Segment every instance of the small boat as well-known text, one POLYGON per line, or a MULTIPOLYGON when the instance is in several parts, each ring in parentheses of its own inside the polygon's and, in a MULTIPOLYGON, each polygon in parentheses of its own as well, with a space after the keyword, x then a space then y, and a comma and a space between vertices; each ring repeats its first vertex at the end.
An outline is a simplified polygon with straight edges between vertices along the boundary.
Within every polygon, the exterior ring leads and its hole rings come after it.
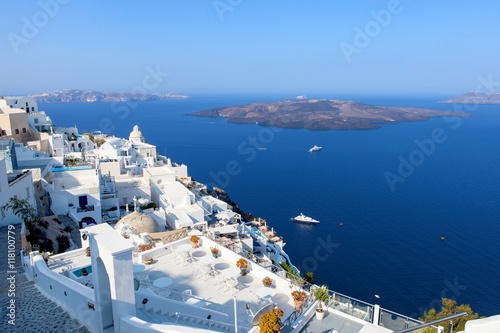
POLYGON ((320 223, 320 222, 310 217, 308 217, 301 213, 300 215, 296 217, 291 219, 292 221, 300 223, 309 224, 316 224, 320 223))
POLYGON ((316 145, 310 149, 309 152, 312 152, 319 151, 323 148, 316 145))

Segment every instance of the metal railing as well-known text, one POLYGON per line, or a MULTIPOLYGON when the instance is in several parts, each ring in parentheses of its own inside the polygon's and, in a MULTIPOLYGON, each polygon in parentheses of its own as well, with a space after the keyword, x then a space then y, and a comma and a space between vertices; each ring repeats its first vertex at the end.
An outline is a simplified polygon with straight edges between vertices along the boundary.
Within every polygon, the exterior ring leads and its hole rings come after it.
POLYGON ((87 207, 78 207, 77 209, 77 213, 79 213, 93 211, 95 210, 95 207, 93 206, 89 206, 87 207))
POLYGON ((327 306, 334 309, 348 314, 356 317, 365 321, 372 323, 373 321, 373 313, 374 305, 340 293, 329 290, 329 292, 331 299, 327 306))
POLYGON ((303 302, 281 323, 281 332, 284 333, 288 333, 292 331, 292 325, 303 312, 313 303, 314 299, 312 295, 313 294, 309 294, 303 302))
POLYGON ((379 325, 384 327, 395 331, 412 327, 422 324, 422 322, 416 319, 382 308, 380 308, 379 325))
POLYGON ((186 227, 181 229, 177 231, 179 232, 173 232, 172 234, 165 236, 162 238, 162 242, 165 244, 181 239, 185 238, 188 236, 186 227))
MULTIPOLYGON (((216 328, 222 329, 228 332, 235 332, 235 325, 233 324, 216 321, 210 319, 198 317, 177 312, 175 313, 176 319, 176 323, 175 321, 176 325, 179 319, 183 320, 185 318, 190 319, 193 324, 196 320, 200 323, 202 323, 211 328, 215 327, 216 328)), ((242 331, 247 331, 251 329, 252 328, 248 327, 237 325, 238 329, 242 329, 242 331)))
POLYGON ((396 331, 393 333, 404 333, 411 332, 435 325, 441 323, 448 321, 450 321, 450 326, 449 333, 453 333, 453 327, 452 322, 455 318, 456 319, 469 315, 468 314, 467 312, 463 312, 456 314, 438 319, 425 323, 420 324, 412 327, 396 331))
POLYGON ((140 282, 140 286, 145 287, 143 288, 148 288, 154 292, 158 296, 163 298, 181 302, 184 302, 188 299, 192 299, 196 300, 200 302, 200 304, 206 304, 201 308, 204 308, 215 311, 223 313, 227 313, 227 309, 224 305, 210 301, 200 297, 194 295, 184 294, 173 290, 168 288, 163 288, 157 287, 150 283, 146 282, 140 282))

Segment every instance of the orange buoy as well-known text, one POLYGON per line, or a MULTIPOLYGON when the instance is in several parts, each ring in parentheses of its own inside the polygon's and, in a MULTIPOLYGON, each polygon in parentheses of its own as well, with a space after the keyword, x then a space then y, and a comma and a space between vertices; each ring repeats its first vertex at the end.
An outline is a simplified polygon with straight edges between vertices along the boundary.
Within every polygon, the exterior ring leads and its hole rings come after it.
POLYGON ((343 223, 338 224, 341 226, 343 226, 343 223))
POLYGON ((445 237, 441 237, 441 240, 444 241, 445 239, 445 237))

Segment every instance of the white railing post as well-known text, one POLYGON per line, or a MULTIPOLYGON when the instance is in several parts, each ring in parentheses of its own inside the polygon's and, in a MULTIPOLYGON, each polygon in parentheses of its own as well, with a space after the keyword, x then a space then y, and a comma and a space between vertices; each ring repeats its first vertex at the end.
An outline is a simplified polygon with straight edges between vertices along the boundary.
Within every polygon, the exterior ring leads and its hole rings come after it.
POLYGON ((373 318, 372 323, 378 326, 379 324, 380 310, 380 306, 376 304, 374 305, 373 318))
POLYGON ((234 318, 235 324, 235 333, 239 332, 238 331, 237 314, 237 303, 236 296, 234 296, 234 316, 235 320, 234 318))
POLYGON ((438 326, 437 329, 437 333, 444 333, 444 327, 440 326, 438 326))

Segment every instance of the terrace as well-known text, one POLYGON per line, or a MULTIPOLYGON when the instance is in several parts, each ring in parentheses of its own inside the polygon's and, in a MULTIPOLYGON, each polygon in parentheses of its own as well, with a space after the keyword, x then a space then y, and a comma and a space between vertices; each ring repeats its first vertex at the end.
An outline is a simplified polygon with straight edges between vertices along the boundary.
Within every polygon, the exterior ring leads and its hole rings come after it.
MULTIPOLYGON (((145 321, 160 324, 165 322, 178 323, 181 314, 193 318, 200 316, 206 319, 209 314, 214 322, 223 323, 220 327, 211 327, 215 330, 233 331, 236 313, 239 330, 246 331, 252 330, 252 318, 264 305, 275 304, 284 312, 283 320, 295 311, 289 281, 272 273, 250 261, 247 275, 242 276, 235 262, 242 257, 206 238, 202 238, 201 246, 194 248, 187 237, 168 244, 163 244, 145 252, 133 253, 133 269, 136 282, 136 295, 137 317, 145 321), (274 279, 272 287, 264 287, 262 280, 266 275, 274 279), (216 259, 212 256, 210 248, 215 246, 219 248, 221 256, 216 259), (142 264, 145 257, 153 258, 153 263, 149 265, 142 264), (142 301, 148 299, 147 304, 142 301)), ((73 255, 60 255, 49 259, 49 268, 53 271, 64 275, 90 288, 93 284, 92 272, 85 277, 79 276, 81 268, 90 266, 90 257, 86 257, 84 249, 73 251, 73 255)), ((193 326, 191 322, 183 324, 193 326)))
MULTIPOLYGON (((242 257, 203 237, 203 245, 195 249, 186 238, 163 248, 165 254, 155 257, 153 264, 146 266, 135 265, 136 269, 146 268, 136 274, 136 278, 141 281, 138 291, 144 293, 154 294, 167 299, 213 310, 227 315, 226 323, 234 323, 236 309, 238 326, 246 332, 252 328, 251 322, 253 317, 263 306, 273 303, 284 311, 284 318, 288 317, 294 310, 294 305, 288 281, 269 272, 257 265, 249 261, 249 273, 242 276, 236 266, 236 261, 242 257), (265 276, 270 276, 274 281, 273 287, 264 287, 262 281, 265 276), (218 246, 221 256, 216 259, 211 255, 210 247, 218 246), (169 286, 160 287, 165 284, 169 286)), ((148 312, 147 307, 137 315, 148 321, 154 320, 148 312)), ((145 253, 137 258, 138 263, 149 253, 145 253)), ((153 255, 159 252, 156 248, 149 251, 153 255)), ((170 312, 163 305, 162 312, 170 312)), ((165 320, 159 317, 157 323, 165 320)))
MULTIPOLYGON (((247 332, 253 329, 252 320, 255 314, 266 305, 274 304, 284 312, 282 320, 282 332, 315 332, 335 329, 339 332, 349 333, 366 332, 387 332, 417 325, 418 321, 393 313, 381 308, 332 291, 327 314, 321 322, 314 317, 315 304, 310 296, 296 309, 291 294, 292 288, 300 288, 300 284, 293 284, 294 277, 281 271, 262 267, 249 259, 249 272, 242 277, 235 262, 243 257, 207 238, 201 237, 199 248, 194 248, 188 237, 184 237, 165 244, 158 242, 152 249, 142 252, 134 251, 130 264, 134 273, 136 316, 143 321, 159 325, 164 324, 188 326, 226 332, 234 332, 236 321, 239 331, 247 332), (262 279, 267 276, 273 278, 273 287, 263 287, 262 279), (212 247, 218 247, 221 255, 215 259, 210 252, 212 247), (153 259, 151 264, 144 264, 147 258, 153 259), (376 324, 390 329, 386 330, 376 324)), ((56 273, 60 273, 88 288, 92 288, 93 281, 90 258, 86 256, 84 248, 65 254, 59 255, 49 259, 49 268, 56 273), (90 274, 82 276, 81 271, 85 267, 90 274)), ((303 290, 311 290, 312 286, 306 284, 303 290)))

